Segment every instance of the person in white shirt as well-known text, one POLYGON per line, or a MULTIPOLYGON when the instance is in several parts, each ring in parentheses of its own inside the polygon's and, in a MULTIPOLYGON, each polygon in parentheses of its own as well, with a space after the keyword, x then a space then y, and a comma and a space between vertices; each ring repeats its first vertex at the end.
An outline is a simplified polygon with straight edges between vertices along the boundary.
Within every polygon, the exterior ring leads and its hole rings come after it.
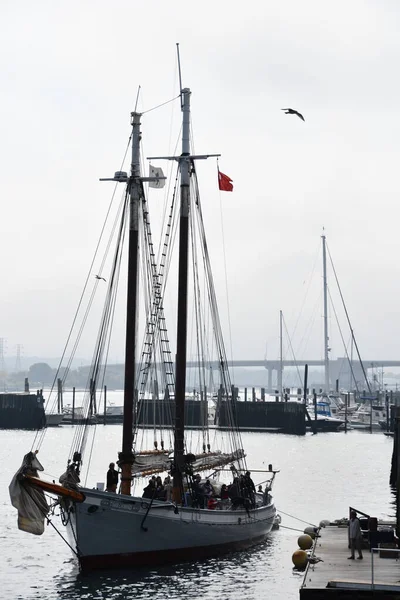
POLYGON ((362 535, 360 523, 359 519, 357 517, 356 511, 352 510, 350 514, 349 529, 349 537, 350 541, 351 555, 348 559, 355 559, 355 551, 357 548, 358 554, 358 559, 363 559, 362 551, 361 547, 362 539, 362 535))

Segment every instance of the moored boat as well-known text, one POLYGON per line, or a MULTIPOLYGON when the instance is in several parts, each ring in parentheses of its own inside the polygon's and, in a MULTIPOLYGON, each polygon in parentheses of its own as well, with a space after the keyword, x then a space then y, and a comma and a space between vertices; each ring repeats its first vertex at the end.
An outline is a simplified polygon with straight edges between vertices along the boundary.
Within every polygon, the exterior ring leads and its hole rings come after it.
MULTIPOLYGON (((172 363, 163 304, 165 265, 162 261, 169 251, 168 242, 163 243, 160 263, 156 260, 149 224, 149 209, 146 201, 144 183, 159 185, 163 178, 154 168, 149 177, 142 177, 140 166, 141 115, 135 111, 131 114, 132 136, 131 175, 119 170, 111 180, 127 184, 119 229, 119 237, 104 310, 85 406, 85 422, 78 425, 66 471, 60 478, 60 485, 39 481, 33 477, 41 467, 36 455, 30 452, 10 488, 12 502, 19 509, 20 522, 28 531, 32 526, 19 499, 22 493, 27 502, 32 487, 38 495, 44 490, 56 496, 61 509, 62 523, 67 527, 71 547, 83 570, 149 564, 153 565, 212 556, 248 547, 263 541, 276 523, 276 511, 271 490, 277 471, 270 467, 262 473, 267 480, 263 493, 257 493, 251 478, 232 406, 230 374, 221 332, 195 167, 196 161, 218 155, 193 155, 190 146, 190 90, 184 87, 180 94, 182 113, 182 154, 166 158, 177 163, 180 177, 180 207, 169 222, 179 221, 176 363, 172 363), (108 329, 114 309, 117 267, 120 263, 121 245, 129 222, 124 402, 121 452, 118 458, 120 473, 119 486, 107 482, 107 491, 79 484, 87 438, 88 420, 93 411, 96 382, 101 381, 101 370, 108 340, 108 329), (230 417, 230 427, 223 439, 224 450, 208 437, 207 416, 194 448, 185 432, 185 406, 188 304, 189 247, 193 256, 195 240, 201 241, 212 325, 211 329, 216 338, 212 347, 217 353, 223 392, 230 417), (166 408, 173 402, 171 446, 162 434, 151 449, 144 449, 139 444, 137 409, 145 395, 147 378, 157 353, 161 358, 165 379, 163 386, 166 408), (146 328, 140 367, 135 371, 137 350, 139 240, 147 242, 143 255, 148 257, 149 295, 146 299, 146 328), (160 499, 155 474, 172 477, 169 494, 160 499), (132 494, 132 483, 149 476, 148 495, 132 494), (209 482, 225 479, 227 489, 209 482), (200 237, 193 233, 196 219, 200 237)), ((194 315, 199 321, 203 314, 198 304, 202 295, 198 293, 199 277, 194 274, 194 315)), ((205 370, 206 345, 203 339, 199 344, 199 369, 205 370)), ((46 513, 42 496, 40 502, 43 521, 46 513)), ((205 327, 200 325, 197 333, 204 335, 205 327)), ((35 522, 36 532, 41 533, 41 526, 35 522)), ((172 238, 171 230, 167 229, 166 239, 172 238)), ((208 398, 205 388, 201 397, 208 398)))

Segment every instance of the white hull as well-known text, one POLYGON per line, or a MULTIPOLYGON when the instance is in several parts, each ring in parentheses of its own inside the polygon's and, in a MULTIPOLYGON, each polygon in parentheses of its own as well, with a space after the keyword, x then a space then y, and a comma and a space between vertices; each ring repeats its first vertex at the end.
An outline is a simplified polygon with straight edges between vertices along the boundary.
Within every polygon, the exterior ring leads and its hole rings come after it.
POLYGON ((118 566, 135 566, 168 562, 175 562, 217 555, 250 546, 262 541, 272 529, 276 515, 276 510, 271 499, 270 504, 249 511, 249 515, 245 510, 209 510, 186 507, 176 507, 171 503, 154 501, 149 510, 150 500, 137 497, 131 497, 93 490, 81 489, 86 497, 85 502, 73 504, 68 525, 69 538, 72 547, 77 550, 81 567, 85 570, 118 566))
MULTIPOLYGON (((366 422, 364 422, 357 420, 349 420, 349 425, 354 429, 367 430, 371 429, 371 424, 366 422)), ((372 422, 372 430, 376 431, 380 431, 382 429, 381 428, 379 424, 380 423, 372 422)))

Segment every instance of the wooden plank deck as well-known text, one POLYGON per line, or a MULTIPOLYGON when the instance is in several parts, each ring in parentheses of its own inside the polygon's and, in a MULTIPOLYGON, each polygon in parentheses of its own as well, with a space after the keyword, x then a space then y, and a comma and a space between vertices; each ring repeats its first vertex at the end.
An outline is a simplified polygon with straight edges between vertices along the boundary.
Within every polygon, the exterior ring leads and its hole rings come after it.
POLYGON ((400 553, 392 555, 398 558, 380 558, 379 553, 375 552, 373 557, 375 590, 371 587, 372 575, 372 566, 371 553, 368 548, 363 548, 363 560, 349 560, 348 537, 347 527, 330 526, 322 529, 314 545, 314 556, 322 560, 314 564, 308 564, 300 591, 300 600, 309 600, 319 598, 347 598, 352 594, 352 598, 378 598, 383 597, 400 598, 400 553))

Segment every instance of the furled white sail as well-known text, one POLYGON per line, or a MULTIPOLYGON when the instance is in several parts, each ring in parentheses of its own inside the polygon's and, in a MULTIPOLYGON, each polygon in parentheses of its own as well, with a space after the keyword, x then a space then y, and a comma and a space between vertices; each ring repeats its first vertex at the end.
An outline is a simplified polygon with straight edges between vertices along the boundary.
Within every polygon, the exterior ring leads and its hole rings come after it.
POLYGON ((13 478, 9 486, 9 491, 12 505, 18 510, 18 529, 37 535, 43 534, 45 518, 49 511, 49 508, 45 498, 44 492, 31 486, 24 485, 24 475, 30 475, 38 477, 38 471, 44 470, 37 458, 35 453, 31 452, 25 455, 21 466, 13 478))

